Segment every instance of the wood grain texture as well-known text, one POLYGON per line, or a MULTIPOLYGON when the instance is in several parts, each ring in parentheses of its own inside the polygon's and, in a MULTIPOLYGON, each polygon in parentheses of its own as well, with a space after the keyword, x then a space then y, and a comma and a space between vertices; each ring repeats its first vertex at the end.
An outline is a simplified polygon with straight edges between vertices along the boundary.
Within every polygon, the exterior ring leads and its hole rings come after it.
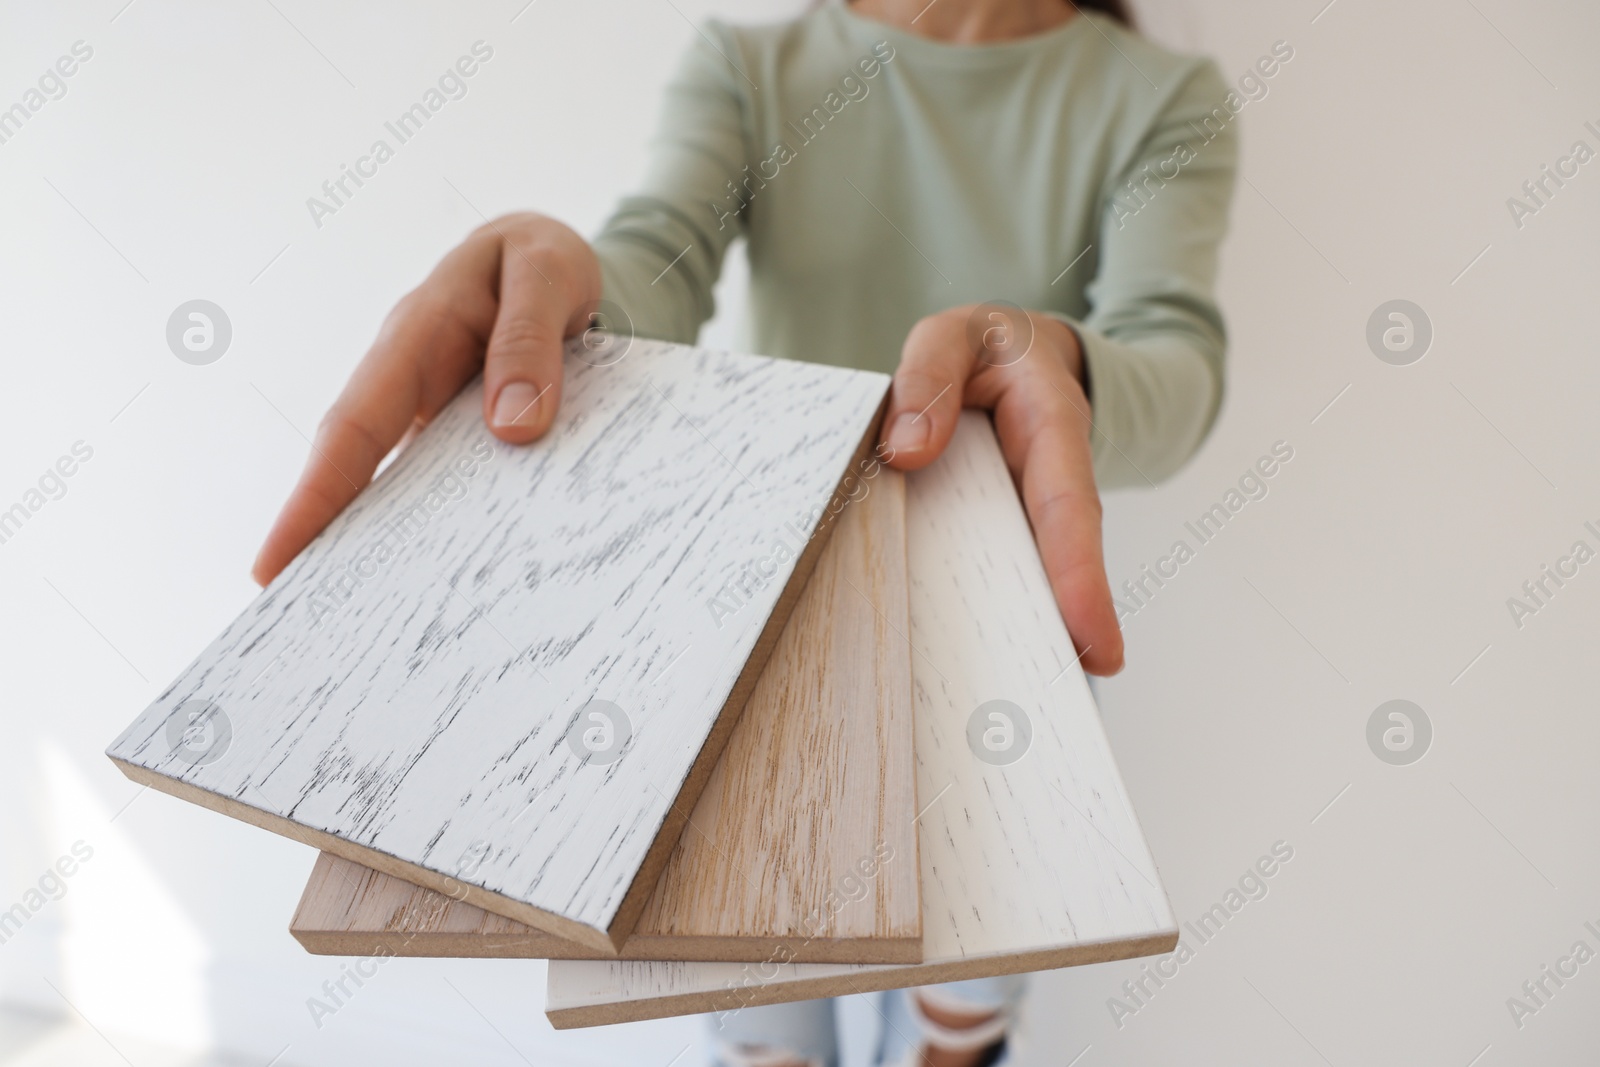
MULTIPOLYGON (((787 625, 633 933, 621 948, 621 958, 763 961, 778 953, 807 961, 912 962, 921 954, 910 653, 903 636, 909 631, 903 475, 872 463, 850 486, 851 497, 787 625)), ((289 930, 311 952, 349 955, 458 956, 593 959, 595 950, 325 853, 315 866, 289 930)))
POLYGON ((587 362, 592 353, 575 340, 567 350, 561 414, 540 443, 512 448, 489 437, 481 421, 481 381, 469 386, 107 750, 131 778, 613 953, 635 923, 829 532, 828 500, 872 439, 888 383, 883 375, 638 341, 621 361, 587 362), (716 609, 733 594, 728 584, 757 559, 775 559, 767 582, 740 590, 734 610, 716 609), (594 715, 597 699, 622 709, 611 735, 594 715))
POLYGON ((775 962, 761 966, 705 962, 551 961, 546 1015, 560 1029, 1060 967, 1171 951, 1178 938, 1176 923, 1113 759, 1070 638, 1057 611, 1031 533, 986 415, 967 411, 948 452, 938 463, 908 478, 908 536, 919 796, 924 962, 904 967, 775 962), (969 724, 977 707, 993 700, 1011 700, 1028 715, 1032 741, 1018 760, 1002 767, 978 758, 985 718, 969 745, 969 724))

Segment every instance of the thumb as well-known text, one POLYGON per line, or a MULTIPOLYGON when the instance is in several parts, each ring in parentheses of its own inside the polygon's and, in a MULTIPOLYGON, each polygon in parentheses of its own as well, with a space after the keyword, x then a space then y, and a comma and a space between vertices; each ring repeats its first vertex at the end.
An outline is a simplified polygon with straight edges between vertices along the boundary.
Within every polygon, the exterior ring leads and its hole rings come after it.
POLYGON ((499 304, 483 359, 483 417, 496 437, 513 445, 531 442, 549 430, 562 396, 562 341, 586 327, 600 291, 600 267, 583 239, 551 219, 539 219, 528 229, 501 235, 501 261, 499 265, 499 304))
POLYGON ((563 342, 580 310, 557 266, 547 259, 544 269, 508 239, 502 245, 498 310, 486 347, 484 371, 484 417, 494 435, 511 444, 528 443, 543 435, 554 420, 561 394, 563 342))
POLYGON ((966 383, 976 359, 965 335, 966 309, 953 309, 921 319, 909 333, 892 383, 883 439, 888 464, 902 470, 917 470, 929 464, 942 453, 954 433, 962 406, 966 383))

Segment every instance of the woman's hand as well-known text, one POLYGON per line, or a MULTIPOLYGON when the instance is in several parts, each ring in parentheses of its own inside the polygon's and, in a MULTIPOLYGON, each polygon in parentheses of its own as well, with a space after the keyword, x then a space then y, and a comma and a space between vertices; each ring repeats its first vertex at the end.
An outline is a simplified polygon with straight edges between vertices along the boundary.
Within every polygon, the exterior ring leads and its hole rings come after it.
POLYGON ((922 318, 909 333, 894 380, 884 439, 892 454, 891 465, 906 470, 920 469, 935 460, 950 442, 962 407, 992 409, 1002 452, 1019 487, 1056 600, 1088 673, 1114 675, 1123 666, 1123 642, 1104 568, 1101 534, 1102 510, 1094 478, 1090 448, 1091 409, 1082 385, 1082 354, 1075 332, 1053 317, 998 305, 967 305, 922 318))
POLYGON ((257 556, 252 573, 265 586, 368 484, 378 464, 410 429, 430 421, 481 367, 485 374, 484 416, 492 433, 507 443, 524 443, 540 437, 552 423, 561 395, 562 340, 586 328, 601 291, 599 263, 586 241, 563 223, 533 213, 506 216, 482 227, 444 257, 425 281, 400 301, 382 325, 378 337, 320 425, 306 467, 257 556))
MULTIPOLYGON (((585 329, 601 294, 599 263, 587 243, 567 226, 541 215, 518 213, 478 229, 445 257, 424 282, 400 301, 319 428, 306 467, 257 556, 252 575, 265 586, 367 485, 379 463, 408 431, 431 420, 482 366, 485 377, 484 417, 494 435, 511 444, 534 441, 550 427, 559 404, 563 340, 585 329)), ((1074 332, 1052 317, 985 305, 954 308, 921 320, 908 336, 894 381, 885 434, 894 467, 913 471, 930 463, 946 448, 964 405, 993 409, 1002 451, 1019 485, 1058 604, 1088 672, 1111 675, 1122 666, 1122 640, 1104 571, 1100 532, 1101 510, 1089 453, 1090 408, 1080 383, 1082 358, 1074 332)))

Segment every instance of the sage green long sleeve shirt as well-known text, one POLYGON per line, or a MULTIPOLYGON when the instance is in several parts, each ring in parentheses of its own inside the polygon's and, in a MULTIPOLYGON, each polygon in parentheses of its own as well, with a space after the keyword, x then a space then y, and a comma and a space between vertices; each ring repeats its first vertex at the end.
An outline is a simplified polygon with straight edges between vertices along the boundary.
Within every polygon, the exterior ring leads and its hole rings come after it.
POLYGON ((1196 449, 1215 419, 1223 390, 1224 330, 1212 293, 1217 246, 1224 233, 1236 162, 1235 116, 1228 90, 1211 61, 1172 54, 1098 14, 1082 13, 1045 34, 999 43, 960 46, 921 38, 831 4, 794 21, 756 26, 705 25, 668 90, 647 176, 596 237, 606 298, 623 307, 639 335, 691 343, 714 309, 712 293, 725 252, 738 236, 748 239, 753 349, 762 354, 894 372, 907 333, 918 319, 956 304, 1000 300, 1067 319, 1084 344, 1096 431, 1091 441, 1099 485, 1147 484, 1175 471, 1196 449))

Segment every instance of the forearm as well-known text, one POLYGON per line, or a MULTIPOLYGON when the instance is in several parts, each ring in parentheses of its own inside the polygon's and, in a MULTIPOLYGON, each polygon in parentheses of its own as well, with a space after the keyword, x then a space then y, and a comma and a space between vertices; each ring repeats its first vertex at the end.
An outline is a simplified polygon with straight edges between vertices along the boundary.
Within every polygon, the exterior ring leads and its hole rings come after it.
POLYGON ((721 249, 707 231, 670 203, 646 195, 624 199, 603 232, 592 243, 600 264, 603 298, 620 307, 626 314, 636 335, 681 343, 693 343, 700 327, 714 312, 712 293, 719 269, 721 249))
POLYGON ((1097 249, 1098 270, 1085 295, 1092 311, 1073 325, 1080 335, 1094 413, 1093 451, 1097 480, 1102 487, 1153 484, 1172 474, 1197 450, 1216 419, 1223 398, 1226 335, 1214 292, 1218 249, 1225 234, 1237 159, 1236 133, 1232 124, 1204 140, 1195 132, 1227 90, 1208 63, 1179 88, 1153 129, 1108 188, 1097 249), (1136 211, 1126 207, 1129 187, 1147 190, 1136 211))
MULTIPOLYGON (((706 38, 695 39, 664 96, 658 132, 639 194, 624 198, 593 244, 600 261, 604 297, 624 310, 638 335, 683 343, 693 342, 701 325, 714 314, 713 291, 727 247, 745 228, 741 214, 714 206, 727 200, 725 185, 747 165, 740 90, 721 51, 734 47, 726 38, 719 47, 706 38)), ((721 38, 722 30, 714 23, 707 23, 706 34, 721 38)))
POLYGON ((1102 489, 1156 484, 1175 473, 1199 447, 1217 418, 1223 393, 1223 343, 1220 335, 1196 341, 1179 331, 1123 341, 1062 318, 1072 326, 1081 346, 1079 377, 1091 402, 1093 418, 1091 442, 1096 480, 1102 489))

